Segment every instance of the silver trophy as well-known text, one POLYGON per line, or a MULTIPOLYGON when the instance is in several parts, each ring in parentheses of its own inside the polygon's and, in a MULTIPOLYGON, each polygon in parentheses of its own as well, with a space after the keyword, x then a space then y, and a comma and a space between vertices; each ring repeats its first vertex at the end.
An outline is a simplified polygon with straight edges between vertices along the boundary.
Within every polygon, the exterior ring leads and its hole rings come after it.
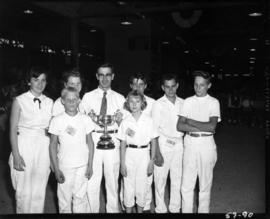
POLYGON ((103 130, 102 134, 103 133, 100 137, 100 139, 97 144, 97 149, 107 150, 108 149, 114 149, 115 147, 114 143, 111 136, 109 135, 108 126, 110 126, 114 124, 116 120, 116 115, 97 115, 92 111, 90 116, 94 122, 104 129, 103 130))

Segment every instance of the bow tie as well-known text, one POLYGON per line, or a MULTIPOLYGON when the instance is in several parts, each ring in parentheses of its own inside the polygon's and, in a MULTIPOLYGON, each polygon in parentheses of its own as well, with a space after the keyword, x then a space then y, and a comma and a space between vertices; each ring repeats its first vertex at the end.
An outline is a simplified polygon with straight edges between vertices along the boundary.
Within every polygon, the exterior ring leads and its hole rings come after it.
POLYGON ((40 99, 35 97, 33 100, 34 102, 38 101, 39 105, 39 109, 41 109, 41 100, 40 99))

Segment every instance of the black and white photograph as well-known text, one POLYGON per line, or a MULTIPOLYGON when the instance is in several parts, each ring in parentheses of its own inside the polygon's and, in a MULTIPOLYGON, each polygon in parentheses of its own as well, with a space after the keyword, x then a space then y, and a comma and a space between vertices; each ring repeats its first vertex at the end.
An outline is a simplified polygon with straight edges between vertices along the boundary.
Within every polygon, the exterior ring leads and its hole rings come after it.
POLYGON ((67 1, 45 0, 0 0, 0 215, 54 215, 61 216, 65 214, 102 217, 107 215, 129 217, 125 214, 159 217, 170 215, 174 217, 217 215, 224 219, 269 217, 269 150, 267 146, 269 139, 269 86, 270 64, 270 0, 198 0, 154 0, 150 1, 136 0, 67 1))

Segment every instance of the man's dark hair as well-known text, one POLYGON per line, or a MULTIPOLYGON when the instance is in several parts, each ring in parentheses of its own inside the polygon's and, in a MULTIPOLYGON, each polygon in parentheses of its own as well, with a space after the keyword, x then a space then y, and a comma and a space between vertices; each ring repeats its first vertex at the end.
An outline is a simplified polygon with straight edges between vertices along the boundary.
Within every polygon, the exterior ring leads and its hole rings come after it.
POLYGON ((97 68, 97 69, 102 68, 110 68, 113 74, 114 74, 114 68, 110 63, 106 62, 107 63, 104 63, 97 68))

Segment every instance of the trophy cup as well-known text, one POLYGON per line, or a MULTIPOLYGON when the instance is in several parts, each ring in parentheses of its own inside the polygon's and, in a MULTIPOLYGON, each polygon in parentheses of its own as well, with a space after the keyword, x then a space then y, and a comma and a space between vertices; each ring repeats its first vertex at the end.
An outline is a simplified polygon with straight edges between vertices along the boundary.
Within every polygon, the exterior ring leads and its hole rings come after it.
POLYGON ((116 120, 114 119, 116 118, 115 114, 113 115, 95 115, 92 111, 92 118, 94 118, 93 121, 101 127, 103 127, 103 133, 100 137, 100 139, 97 144, 97 149, 107 150, 108 149, 114 149, 115 147, 114 143, 111 136, 108 134, 109 132, 107 129, 107 127, 112 125, 114 124, 116 120))

